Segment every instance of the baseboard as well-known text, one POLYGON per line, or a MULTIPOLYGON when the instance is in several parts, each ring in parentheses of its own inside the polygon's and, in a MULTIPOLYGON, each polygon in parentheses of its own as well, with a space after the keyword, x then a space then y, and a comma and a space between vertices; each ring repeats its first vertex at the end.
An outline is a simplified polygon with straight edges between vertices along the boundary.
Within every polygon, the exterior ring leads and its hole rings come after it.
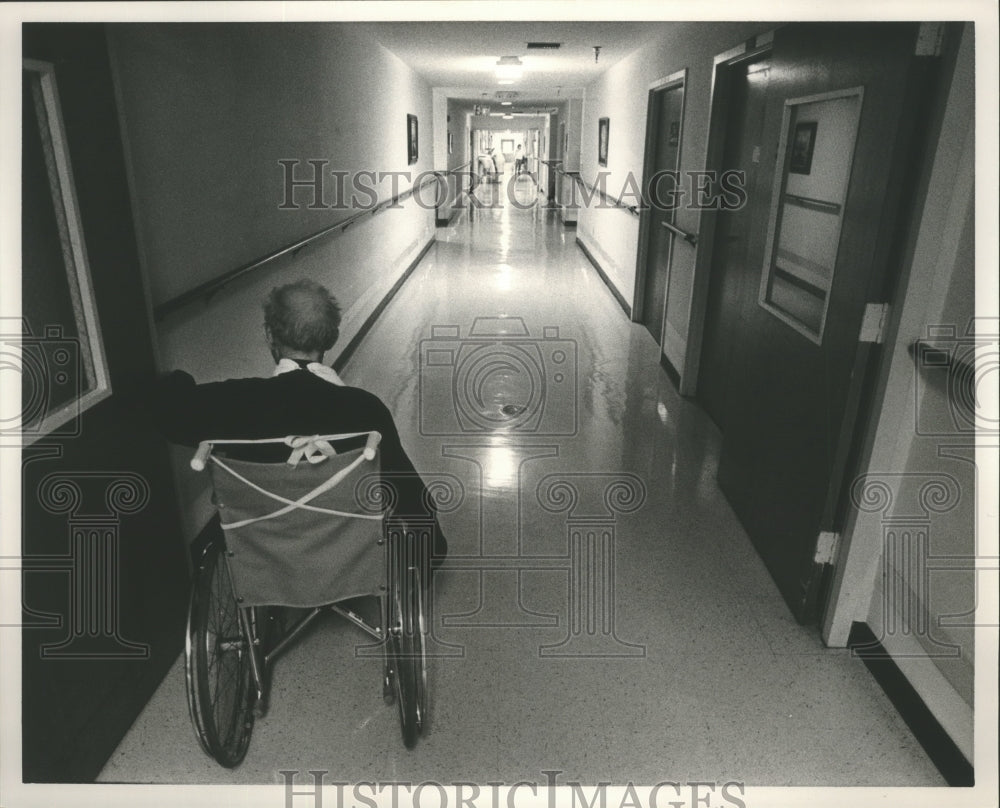
POLYGON ((408 266, 366 319, 354 336, 337 357, 332 366, 338 373, 342 371, 358 347, 367 335, 381 314, 430 249, 436 243, 433 236, 408 266))
POLYGON ((597 260, 587 248, 578 235, 575 242, 588 259, 623 310, 628 318, 631 319, 631 307, 615 286, 597 260))
POLYGON ((971 787, 975 785, 973 767, 941 725, 866 623, 854 621, 848 640, 848 645, 863 662, 888 697, 931 760, 950 786, 971 787))

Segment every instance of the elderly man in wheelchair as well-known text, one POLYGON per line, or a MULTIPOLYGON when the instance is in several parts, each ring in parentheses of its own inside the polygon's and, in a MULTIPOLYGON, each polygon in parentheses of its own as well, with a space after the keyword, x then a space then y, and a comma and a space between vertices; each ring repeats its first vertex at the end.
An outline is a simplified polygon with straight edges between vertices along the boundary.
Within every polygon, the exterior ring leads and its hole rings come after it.
POLYGON ((332 610, 372 636, 383 650, 383 697, 398 704, 404 744, 411 748, 427 724, 425 622, 431 570, 442 561, 448 547, 437 523, 434 503, 403 448, 389 409, 372 393, 346 386, 322 360, 339 336, 340 313, 335 299, 319 284, 304 280, 273 290, 264 306, 266 338, 276 364, 274 376, 196 385, 191 376, 178 370, 158 380, 148 404, 159 429, 173 442, 199 447, 190 465, 196 470, 210 469, 223 536, 206 548, 198 563, 190 602, 185 660, 189 709, 202 748, 225 767, 237 766, 246 755, 254 720, 266 711, 269 666, 318 614, 332 610), (349 606, 370 595, 378 604, 378 621, 365 620, 349 606), (284 627, 285 614, 299 615, 291 628, 284 627))

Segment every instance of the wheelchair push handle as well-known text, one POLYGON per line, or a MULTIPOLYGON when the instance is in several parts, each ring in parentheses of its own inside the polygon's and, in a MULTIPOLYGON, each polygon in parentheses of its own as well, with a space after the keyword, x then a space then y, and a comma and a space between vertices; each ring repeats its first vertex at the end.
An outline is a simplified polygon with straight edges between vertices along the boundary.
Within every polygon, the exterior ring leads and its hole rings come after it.
POLYGON ((365 459, 372 461, 375 457, 376 450, 381 440, 381 434, 375 430, 369 433, 363 453, 365 459))
POLYGON ((190 465, 193 470, 199 472, 204 470, 209 456, 212 449, 212 444, 208 441, 201 441, 195 454, 190 461, 190 465))

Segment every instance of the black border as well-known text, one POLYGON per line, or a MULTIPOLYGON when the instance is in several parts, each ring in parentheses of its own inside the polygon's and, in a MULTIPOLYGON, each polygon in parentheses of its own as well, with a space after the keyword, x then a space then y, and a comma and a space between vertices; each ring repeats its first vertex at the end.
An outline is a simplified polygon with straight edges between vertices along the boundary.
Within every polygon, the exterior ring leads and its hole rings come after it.
POLYGON ((848 641, 852 653, 861 659, 888 697, 929 757, 950 786, 961 787, 971 787, 975 785, 974 768, 958 748, 866 623, 853 622, 848 641))

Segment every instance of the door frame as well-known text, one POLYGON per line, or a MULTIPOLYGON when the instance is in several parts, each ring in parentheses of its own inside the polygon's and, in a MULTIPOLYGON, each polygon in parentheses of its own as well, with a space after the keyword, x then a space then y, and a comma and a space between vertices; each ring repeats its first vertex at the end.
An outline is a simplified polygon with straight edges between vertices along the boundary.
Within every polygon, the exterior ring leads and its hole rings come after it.
MULTIPOLYGON (((903 232, 899 268, 888 292, 890 305, 883 329, 885 337, 863 393, 867 401, 867 416, 856 419, 852 466, 859 475, 873 469, 890 469, 898 465, 896 432, 888 425, 894 418, 886 415, 896 403, 912 407, 914 359, 900 334, 915 332, 925 321, 925 307, 932 289, 955 270, 954 262, 943 261, 942 256, 954 256, 961 233, 963 204, 975 205, 975 134, 966 127, 975 110, 975 102, 953 88, 961 48, 970 47, 964 40, 973 33, 964 22, 946 22, 940 48, 924 71, 935 79, 930 97, 924 100, 927 121, 922 162, 918 166, 912 198, 899 226, 903 232), (953 194, 936 193, 941 153, 954 152, 955 165, 948 175, 953 184, 953 194), (924 230, 927 222, 943 222, 939 244, 928 252, 924 230)), ((828 590, 820 606, 820 626, 823 642, 830 647, 847 647, 853 622, 866 616, 882 554, 882 516, 853 508, 843 515, 836 558, 828 590)))
MULTIPOLYGON (((706 319, 709 289, 713 265, 717 212, 713 207, 700 211, 697 253, 695 259, 689 315, 688 337, 683 366, 678 369, 680 376, 679 391, 682 395, 692 397, 697 393, 698 380, 706 319)), ((729 88, 732 69, 742 64, 766 56, 771 50, 776 28, 756 36, 714 57, 709 109, 709 126, 704 163, 706 172, 721 172, 727 132, 729 124, 729 88)))
MULTIPOLYGON (((658 135, 658 106, 661 93, 681 87, 685 90, 681 103, 680 132, 677 155, 677 166, 680 166, 683 151, 687 97, 687 81, 688 67, 651 82, 648 86, 646 126, 642 188, 647 186, 655 167, 655 154, 658 135)), ((636 266, 631 313, 631 322, 642 323, 645 312, 645 283, 648 269, 647 262, 649 248, 651 208, 644 200, 640 212, 636 266)), ((662 354, 663 344, 663 331, 666 321, 666 304, 669 293, 670 272, 669 268, 673 258, 673 242, 672 238, 664 293, 661 330, 657 343, 662 354)))
MULTIPOLYGON (((567 111, 559 112, 560 119, 557 126, 554 158, 555 164, 559 170, 565 170, 567 123, 565 119, 567 111)), ((553 175, 553 199, 557 208, 562 212, 563 204, 563 189, 564 175, 555 171, 553 175)), ((568 111, 568 103, 566 107, 568 111)))

